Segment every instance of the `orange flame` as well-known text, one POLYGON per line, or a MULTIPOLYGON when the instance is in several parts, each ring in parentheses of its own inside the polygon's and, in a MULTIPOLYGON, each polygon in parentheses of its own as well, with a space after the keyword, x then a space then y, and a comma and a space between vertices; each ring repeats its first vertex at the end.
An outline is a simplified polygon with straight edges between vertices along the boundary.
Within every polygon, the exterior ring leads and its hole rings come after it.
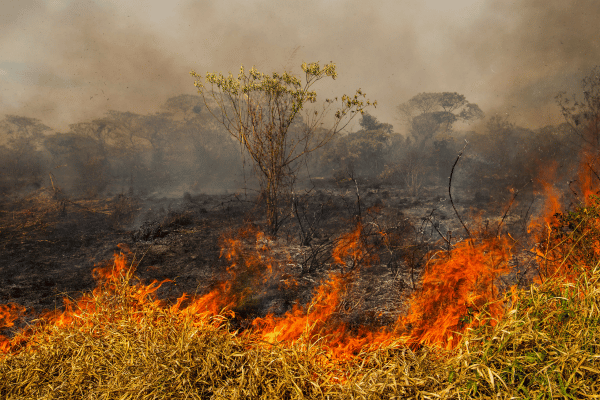
POLYGON ((314 334, 318 327, 322 327, 323 323, 327 322, 336 309, 339 303, 339 295, 345 284, 344 280, 340 274, 331 274, 328 281, 317 289, 314 298, 305 312, 301 307, 295 306, 281 318, 276 318, 272 313, 263 318, 257 318, 251 323, 255 328, 257 333, 269 342, 280 341, 284 341, 291 342, 296 340, 304 334, 310 335, 314 334))
POLYGON ((542 186, 544 193, 545 202, 542 213, 538 218, 532 219, 528 227, 528 233, 539 231, 542 227, 546 227, 552 222, 554 214, 559 213, 562 207, 559 199, 560 195, 556 188, 554 187, 553 183, 556 179, 556 173, 558 165, 555 160, 547 168, 542 170, 543 171, 542 176, 537 179, 537 180, 542 186))
MULTIPOLYGON (((327 280, 314 291, 312 301, 305 307, 297 305, 282 316, 271 314, 253 320, 248 334, 262 341, 286 344, 318 342, 330 350, 330 356, 322 362, 331 363, 352 359, 367 348, 373 349, 409 338, 408 344, 432 344, 452 348, 458 341, 453 332, 463 330, 471 324, 467 317, 484 311, 483 305, 494 298, 494 278, 506 271, 509 252, 506 240, 488 240, 477 243, 467 242, 458 244, 452 252, 431 262, 423 278, 423 290, 411 299, 411 312, 393 327, 380 329, 365 327, 352 328, 340 318, 340 300, 360 269, 378 260, 367 243, 362 225, 358 225, 352 232, 341 237, 332 253, 335 263, 353 268, 349 273, 330 273, 327 280), (402 331, 410 335, 401 338, 402 331)), ((220 326, 227 318, 234 318, 233 309, 263 286, 273 282, 281 268, 274 257, 270 239, 254 227, 240 231, 237 238, 224 238, 222 255, 229 263, 227 270, 228 277, 207 294, 197 297, 190 297, 185 293, 170 307, 155 299, 156 290, 168 280, 143 285, 139 282, 130 285, 136 263, 127 263, 128 248, 121 246, 121 253, 115 253, 113 263, 98 266, 93 272, 99 286, 76 301, 66 299, 64 312, 47 314, 42 317, 47 324, 63 329, 85 329, 96 335, 101 334, 102 327, 94 329, 92 324, 114 323, 123 318, 148 323, 148 315, 155 315, 154 309, 168 310, 174 321, 191 321, 196 326, 220 326), (118 310, 108 313, 102 307, 117 296, 126 309, 136 311, 125 317, 126 311, 118 310)), ((6 341, 2 348, 2 352, 16 351, 23 342, 22 337, 6 341)), ((489 309, 493 316, 499 315, 502 310, 500 306, 492 305, 489 309)), ((294 285, 295 280, 288 276, 285 284, 294 285)))
MULTIPOLYGON (((494 280, 500 275, 508 272, 508 260, 511 256, 507 239, 490 238, 476 243, 469 241, 458 243, 450 254, 445 253, 431 261, 422 278, 422 289, 410 298, 410 310, 407 316, 399 319, 399 325, 409 331, 410 341, 413 346, 423 344, 436 345, 450 349, 455 347, 459 341, 458 333, 462 332, 471 325, 475 316, 484 311, 483 306, 487 303, 495 300, 499 293, 494 284, 494 280)), ((494 319, 502 315, 504 309, 494 302, 487 310, 494 319)))
POLYGON ((340 361, 350 359, 367 347, 374 348, 391 343, 395 336, 393 331, 384 329, 378 332, 373 331, 366 327, 361 327, 354 333, 346 323, 333 320, 340 302, 340 295, 347 288, 349 276, 336 273, 331 273, 328 280, 316 289, 314 297, 309 306, 304 309, 296 306, 282 317, 278 318, 271 314, 263 318, 256 318, 252 323, 254 332, 263 340, 270 343, 277 342, 281 343, 308 342, 318 339, 323 347, 328 348, 333 358, 340 361))
MULTIPOLYGON (((25 307, 12 303, 8 303, 10 304, 0 305, 0 329, 4 328, 8 328, 14 326, 14 322, 20 318, 25 312, 25 307)), ((0 335, 0 352, 5 352, 9 349, 10 341, 7 337, 0 335)))
POLYGON ((594 156, 594 152, 588 151, 582 155, 578 170, 578 180, 579 188, 583 197, 583 201, 586 206, 590 205, 590 196, 598 194, 600 187, 600 179, 598 176, 598 155, 594 156))
POLYGON ((372 347, 377 347, 390 342, 395 338, 394 333, 385 329, 375 332, 365 326, 353 331, 346 323, 334 318, 338 313, 341 297, 355 278, 362 267, 368 267, 377 261, 377 256, 369 249, 364 236, 363 226, 359 223, 352 232, 341 236, 332 252, 332 256, 335 263, 349 270, 344 273, 330 273, 327 280, 315 290, 312 301, 305 309, 297 306, 280 318, 270 314, 262 318, 256 318, 252 323, 254 331, 264 340, 271 343, 276 342, 291 343, 299 341, 310 341, 318 337, 321 344, 329 349, 333 357, 338 360, 344 360, 352 357, 367 346, 372 347))
MULTIPOLYGON (((577 274, 571 267, 577 265, 585 265, 586 261, 582 259, 573 259, 579 256, 575 253, 562 251, 569 245, 573 245, 569 235, 563 240, 556 240, 561 233, 558 229, 564 229, 561 219, 562 206, 559 200, 559 193, 551 182, 556 180, 557 163, 553 162, 538 180, 543 185, 545 201, 541 215, 530 223, 528 233, 534 233, 537 245, 530 251, 535 254, 540 273, 536 279, 538 283, 549 277, 560 274, 569 281, 574 281, 577 274), (565 257, 570 257, 571 262, 565 263, 565 257)), ((600 189, 599 160, 597 151, 592 148, 581 151, 577 174, 577 181, 571 189, 576 196, 578 201, 587 207, 593 205, 596 201, 592 196, 598 194, 600 189)), ((597 232, 594 227, 600 225, 600 221, 589 221, 586 229, 597 232)), ((600 242, 596 241, 591 247, 591 251, 595 254, 600 255, 600 242)))
POLYGON ((351 270, 355 269, 356 267, 372 265, 376 260, 375 255, 370 252, 363 237, 363 227, 361 223, 358 223, 353 231, 340 237, 332 253, 335 263, 343 267, 347 267, 351 270))

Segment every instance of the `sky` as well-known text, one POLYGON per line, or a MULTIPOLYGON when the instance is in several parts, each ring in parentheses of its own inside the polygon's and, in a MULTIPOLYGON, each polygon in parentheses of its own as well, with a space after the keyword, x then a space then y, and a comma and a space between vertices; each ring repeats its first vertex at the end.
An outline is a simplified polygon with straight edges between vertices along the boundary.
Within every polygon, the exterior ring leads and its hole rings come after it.
POLYGON ((320 100, 360 89, 379 104, 371 113, 383 122, 390 123, 403 131, 396 107, 420 92, 458 92, 480 107, 487 115, 503 114, 518 125, 534 128, 562 122, 554 97, 558 92, 576 93, 579 89, 581 79, 600 63, 600 3, 596 0, 385 0, 381 1, 329 0, 198 0, 167 1, 149 0, 0 0, 0 114, 14 114, 37 118, 57 131, 67 131, 69 124, 101 117, 109 110, 129 111, 144 114, 156 112, 170 96, 197 93, 189 72, 238 72, 240 65, 255 66, 264 73, 288 71, 300 75, 302 62, 335 62, 339 77, 334 81, 321 81, 315 86, 320 100))

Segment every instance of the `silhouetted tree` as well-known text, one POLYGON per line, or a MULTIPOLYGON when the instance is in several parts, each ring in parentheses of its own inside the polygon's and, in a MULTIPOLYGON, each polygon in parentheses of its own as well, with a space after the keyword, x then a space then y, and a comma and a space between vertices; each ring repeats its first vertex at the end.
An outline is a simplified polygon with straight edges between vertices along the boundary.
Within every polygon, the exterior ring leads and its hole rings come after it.
POLYGON ((429 143, 435 135, 450 132, 453 124, 457 121, 467 122, 482 118, 484 115, 478 105, 467 101, 464 95, 450 92, 443 92, 441 93, 421 93, 415 96, 405 103, 399 105, 397 108, 401 118, 407 123, 410 133, 417 144, 420 151, 429 143))
POLYGON ((70 133, 90 138, 92 141, 86 144, 93 144, 96 148, 93 153, 96 155, 88 161, 86 166, 82 168, 81 173, 86 173, 93 175, 97 184, 88 186, 86 195, 93 197, 97 195, 106 188, 112 177, 111 158, 115 158, 117 148, 116 144, 123 140, 123 133, 119 122, 109 117, 105 117, 86 122, 82 122, 69 125, 70 133))
POLYGON ((138 128, 140 137, 148 141, 152 149, 151 170, 156 172, 165 167, 165 154, 168 148, 169 142, 173 140, 175 131, 177 126, 170 113, 164 112, 140 116, 138 120, 138 128))
POLYGON ((6 115, 4 120, 0 121, 0 135, 5 137, 6 145, 0 146, 0 173, 3 177, 4 185, 11 189, 16 189, 30 184, 39 185, 41 184, 43 165, 42 155, 40 151, 45 132, 52 130, 38 119, 28 117, 13 115, 6 115))
POLYGON ((325 151, 322 158, 325 164, 333 167, 334 173, 343 174, 347 172, 351 173, 364 174, 373 176, 381 173, 384 167, 386 154, 390 147, 392 142, 391 137, 393 129, 392 125, 385 123, 380 123, 377 119, 366 112, 358 123, 362 129, 344 136, 339 137, 332 146, 325 151))
POLYGON ((161 108, 172 115, 176 124, 177 137, 184 141, 186 148, 191 148, 193 152, 195 174, 198 184, 215 184, 220 186, 225 180, 230 179, 242 168, 239 155, 239 145, 218 121, 209 113, 202 97, 195 95, 181 95, 168 99, 161 108))
POLYGON ((82 135, 73 131, 65 133, 56 133, 47 137, 44 142, 45 147, 51 155, 54 166, 52 172, 58 179, 57 184, 85 195, 94 196, 105 189, 109 181, 109 173, 104 153, 103 155, 97 142, 93 137, 82 135))

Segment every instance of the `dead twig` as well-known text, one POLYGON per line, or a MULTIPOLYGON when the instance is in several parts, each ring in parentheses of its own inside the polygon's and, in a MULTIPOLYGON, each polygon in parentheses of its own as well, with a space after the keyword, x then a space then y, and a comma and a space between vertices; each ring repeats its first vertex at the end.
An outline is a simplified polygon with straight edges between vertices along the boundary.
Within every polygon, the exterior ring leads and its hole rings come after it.
POLYGON ((517 190, 514 191, 511 201, 506 210, 498 226, 496 237, 498 237, 500 232, 501 227, 504 221, 508 214, 508 213, 512 206, 520 190, 523 190, 528 184, 532 182, 532 180, 529 180, 521 189, 517 190))
POLYGON ((470 232, 460 216, 454 204, 453 199, 451 193, 451 185, 453 173, 455 168, 457 164, 468 144, 469 143, 465 140, 466 143, 462 150, 459 153, 453 165, 449 179, 449 185, 448 189, 449 193, 449 197, 453 208, 459 220, 467 233, 467 234, 470 238, 471 236, 470 232))
POLYGON ((432 221, 432 218, 431 218, 436 209, 434 207, 428 217, 426 217, 427 221, 430 222, 430 223, 440 236, 447 244, 449 249, 451 245, 450 238, 450 231, 448 231, 449 233, 448 239, 443 235, 434 221, 432 221))
POLYGON ((357 202, 357 221, 360 223, 362 220, 361 201, 360 197, 358 184, 356 179, 354 175, 354 171, 349 171, 350 179, 354 182, 355 186, 357 202))

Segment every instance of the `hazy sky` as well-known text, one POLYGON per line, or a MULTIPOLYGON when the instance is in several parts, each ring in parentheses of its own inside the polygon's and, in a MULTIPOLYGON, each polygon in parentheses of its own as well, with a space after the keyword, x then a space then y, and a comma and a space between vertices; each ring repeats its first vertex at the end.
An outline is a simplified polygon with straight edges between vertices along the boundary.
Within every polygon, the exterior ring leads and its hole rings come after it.
POLYGON ((299 74, 302 61, 336 62, 339 78, 317 87, 322 101, 328 96, 354 93, 358 87, 379 104, 373 115, 400 128, 396 119, 396 106, 420 92, 449 91, 462 93, 489 115, 506 112, 518 124, 535 128, 560 121, 553 98, 558 91, 573 92, 593 66, 600 64, 600 2, 593 0, 570 1, 566 0, 419 0, 360 1, 348 0, 238 0, 182 1, 131 0, 0 0, 0 116, 9 113, 39 118, 54 129, 66 131, 68 124, 101 116, 110 109, 143 113, 154 112, 170 96, 196 93, 189 71, 236 73, 241 65, 255 65, 263 72, 287 69, 299 74))

